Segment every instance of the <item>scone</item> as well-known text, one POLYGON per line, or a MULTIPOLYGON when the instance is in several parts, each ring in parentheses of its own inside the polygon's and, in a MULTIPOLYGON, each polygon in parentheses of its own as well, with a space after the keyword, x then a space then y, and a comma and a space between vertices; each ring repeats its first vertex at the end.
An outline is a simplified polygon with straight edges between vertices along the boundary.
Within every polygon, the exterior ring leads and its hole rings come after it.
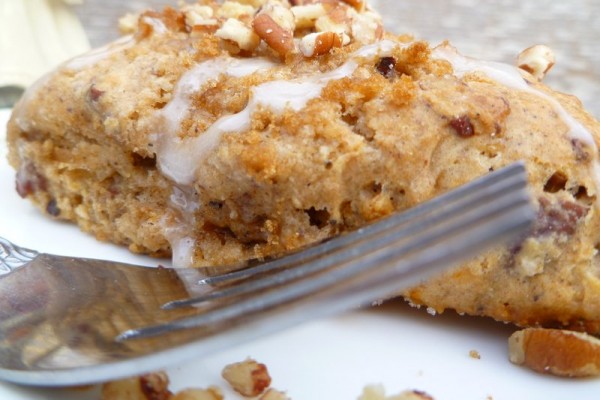
POLYGON ((17 191, 52 217, 73 221, 96 238, 126 245, 134 252, 173 257, 175 266, 241 265, 245 260, 276 255, 353 229, 390 214, 413 206, 516 160, 524 160, 539 214, 531 233, 511 245, 494 249, 455 270, 401 294, 411 302, 440 312, 447 308, 524 325, 566 326, 594 333, 600 333, 600 265, 597 253, 600 239, 598 139, 600 124, 584 111, 576 98, 552 91, 538 80, 552 63, 540 48, 530 49, 522 68, 465 58, 446 42, 434 48, 425 42, 383 32, 379 16, 360 0, 248 1, 205 2, 159 12, 144 12, 131 24, 132 35, 66 63, 31 87, 15 108, 8 126, 9 160, 17 171, 17 191))

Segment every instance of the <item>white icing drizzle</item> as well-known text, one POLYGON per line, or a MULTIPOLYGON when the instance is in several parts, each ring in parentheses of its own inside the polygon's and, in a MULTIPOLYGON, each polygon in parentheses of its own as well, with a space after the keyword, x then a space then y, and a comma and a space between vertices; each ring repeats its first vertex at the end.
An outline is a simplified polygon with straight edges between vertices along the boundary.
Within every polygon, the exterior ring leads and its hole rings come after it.
MULTIPOLYGON (((186 177, 185 181, 193 179, 193 174, 189 171, 195 171, 193 164, 197 159, 194 154, 194 149, 191 145, 196 141, 190 139, 180 140, 177 135, 183 120, 189 112, 192 95, 196 93, 205 85, 223 75, 237 77, 246 76, 266 68, 270 68, 275 64, 269 60, 260 58, 250 59, 235 59, 228 56, 209 60, 197 65, 185 74, 179 81, 174 91, 174 95, 170 102, 159 112, 159 125, 164 131, 150 135, 155 138, 157 146, 157 157, 162 173, 168 176, 186 177)), ((191 232, 195 219, 195 212, 200 207, 193 190, 187 185, 175 186, 170 198, 171 207, 179 213, 177 223, 171 224, 164 220, 162 222, 164 233, 172 248, 172 263, 178 267, 189 267, 193 265, 193 258, 195 247, 195 241, 191 232)), ((223 128, 227 129, 227 121, 223 121, 223 128)))
POLYGON ((547 101, 569 129, 569 133, 573 139, 580 140, 596 149, 593 153, 594 160, 591 167, 592 171, 597 187, 600 188, 600 164, 598 160, 598 147, 591 132, 570 114, 556 99, 545 93, 532 87, 526 82, 518 68, 504 63, 477 60, 460 55, 454 47, 447 45, 441 45, 434 49, 432 53, 432 57, 450 62, 454 70, 454 74, 459 78, 468 73, 478 71, 483 73, 492 79, 505 86, 534 94, 547 101))
POLYGON ((193 215, 193 214, 199 207, 198 203, 192 195, 187 191, 175 186, 173 192, 170 197, 171 203, 176 206, 176 208, 183 211, 187 214, 193 215))
POLYGON ((223 74, 234 77, 241 77, 249 75, 259 70, 272 67, 274 63, 267 59, 262 58, 248 59, 239 59, 228 57, 222 57, 203 62, 199 64, 182 76, 177 85, 174 92, 174 96, 168 104, 162 109, 160 113, 166 124, 165 131, 161 134, 175 136, 180 126, 182 121, 188 113, 190 106, 191 96, 202 88, 209 81, 218 79, 223 74))
POLYGON ((260 106, 280 114, 286 109, 301 111, 309 101, 320 96, 323 88, 331 81, 350 76, 358 66, 357 58, 388 55, 398 44, 387 39, 364 47, 355 52, 348 61, 339 67, 328 72, 303 76, 290 80, 274 80, 253 87, 250 92, 250 98, 246 107, 238 113, 221 117, 210 126, 207 130, 196 137, 180 140, 176 134, 189 107, 189 97, 209 80, 218 77, 221 73, 234 76, 241 76, 255 71, 263 66, 255 59, 245 60, 228 58, 212 60, 201 63, 185 75, 178 84, 174 99, 163 109, 162 114, 166 120, 166 131, 161 134, 158 142, 157 159, 162 172, 178 184, 189 185, 194 182, 200 163, 219 142, 222 135, 229 132, 239 132, 249 129, 252 115, 260 106))
POLYGON ((86 67, 94 65, 100 61, 107 58, 111 55, 132 46, 135 42, 133 35, 126 35, 104 46, 95 49, 89 52, 71 59, 64 64, 65 68, 73 70, 80 70, 86 67))
POLYGON ((175 267, 193 267, 193 258, 195 246, 195 240, 189 236, 179 236, 176 234, 169 234, 167 229, 165 231, 165 235, 169 241, 171 248, 172 257, 171 258, 172 265, 175 267))
POLYGON ((192 95, 197 92, 207 83, 218 78, 222 75, 237 77, 247 76, 260 70, 273 67, 274 63, 267 59, 262 58, 246 59, 239 59, 228 57, 222 57, 202 62, 186 73, 180 80, 175 89, 173 98, 160 112, 159 116, 162 120, 163 131, 152 136, 157 138, 157 159, 162 172, 179 184, 190 184, 194 179, 198 157, 194 154, 197 152, 198 142, 207 140, 210 130, 229 129, 231 125, 239 126, 234 117, 238 115, 224 117, 215 122, 208 130, 199 136, 205 139, 194 138, 181 140, 177 136, 181 123, 188 113, 192 95))
POLYGON ((558 101, 547 94, 530 86, 523 77, 519 69, 508 64, 478 60, 466 57, 459 54, 456 49, 448 45, 439 46, 433 51, 432 56, 438 59, 442 59, 450 62, 453 67, 455 75, 460 78, 467 73, 478 71, 482 72, 492 79, 505 86, 525 91, 536 95, 543 98, 549 102, 563 121, 569 128, 572 136, 583 141, 588 144, 596 146, 594 139, 590 132, 578 121, 570 115, 558 101))
POLYGON ((153 18, 148 16, 143 16, 142 21, 153 27, 153 32, 160 34, 165 34, 168 30, 162 20, 157 18, 153 18))
POLYGON ((199 207, 199 203, 197 199, 197 195, 193 189, 189 187, 182 187, 174 186, 173 191, 170 197, 170 205, 177 214, 165 214, 160 222, 163 229, 163 233, 171 246, 172 252, 172 264, 176 267, 192 267, 195 250, 195 241, 193 237, 193 230, 195 226, 195 213, 199 207), (176 220, 174 222, 170 221, 172 217, 176 220))

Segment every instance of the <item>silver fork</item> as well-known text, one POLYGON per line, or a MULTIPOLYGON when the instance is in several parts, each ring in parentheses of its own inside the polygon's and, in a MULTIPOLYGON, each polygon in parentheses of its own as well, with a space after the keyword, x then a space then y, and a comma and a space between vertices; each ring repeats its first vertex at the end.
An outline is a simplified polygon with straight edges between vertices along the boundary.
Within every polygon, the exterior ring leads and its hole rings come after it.
POLYGON ((0 270, 5 273, 0 279, 0 379, 30 385, 56 386, 92 383, 156 370, 316 318, 327 316, 388 298, 457 262, 468 258, 488 247, 522 236, 535 217, 528 193, 524 165, 516 163, 405 212, 293 254, 239 271, 213 277, 205 277, 202 270, 194 269, 140 267, 116 262, 49 255, 19 247, 4 239, 0 239, 0 270))

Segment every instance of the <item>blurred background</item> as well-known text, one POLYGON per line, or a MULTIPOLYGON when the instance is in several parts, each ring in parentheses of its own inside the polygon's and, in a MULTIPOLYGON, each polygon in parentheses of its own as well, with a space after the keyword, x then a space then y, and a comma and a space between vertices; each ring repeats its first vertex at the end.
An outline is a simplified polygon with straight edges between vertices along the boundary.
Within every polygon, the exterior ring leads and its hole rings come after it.
MULTIPOLYGON (((533 44, 546 44, 556 52, 557 63, 546 79, 546 83, 560 91, 577 95, 596 118, 600 118, 600 21, 600 0, 547 1, 527 0, 371 0, 372 4, 382 13, 386 29, 398 33, 412 33, 416 38, 425 39, 435 44, 448 39, 465 55, 487 60, 513 63, 519 52, 533 44)), ((40 4, 45 2, 70 6, 82 23, 92 47, 98 46, 118 37, 117 16, 149 7, 159 9, 167 5, 177 5, 178 0, 0 0, 0 18, 5 19, 1 9, 19 4, 40 4)), ((0 32, 0 47, 7 38, 5 32, 0 32)), ((0 56, 0 72, 4 61, 0 56)), ((5 21, 0 19, 0 29, 5 21)))

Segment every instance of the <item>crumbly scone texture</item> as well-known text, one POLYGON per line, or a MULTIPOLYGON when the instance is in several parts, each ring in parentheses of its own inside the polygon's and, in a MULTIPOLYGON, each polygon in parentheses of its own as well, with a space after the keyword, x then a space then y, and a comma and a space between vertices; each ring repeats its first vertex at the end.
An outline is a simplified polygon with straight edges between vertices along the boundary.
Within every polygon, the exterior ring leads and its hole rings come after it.
MULTIPOLYGON (((126 46, 118 43, 104 53, 60 67, 30 90, 16 107, 8 126, 9 160, 17 171, 17 190, 52 217, 72 221, 99 239, 127 245, 132 251, 162 256, 184 254, 190 266, 229 265, 282 253, 351 230, 392 213, 413 206, 514 161, 524 159, 539 215, 531 232, 517 243, 495 249, 402 294, 411 302, 440 312, 448 308, 474 315, 484 315, 522 325, 565 326, 594 333, 600 333, 600 289, 598 183, 598 149, 592 141, 573 133, 572 123, 564 119, 567 113, 598 142, 600 124, 584 111, 576 98, 554 92, 524 72, 529 91, 508 87, 482 73, 455 74, 451 63, 434 57, 429 43, 386 34, 385 39, 399 44, 389 55, 357 57, 355 69, 347 76, 331 80, 299 110, 276 112, 268 107, 256 107, 246 128, 223 133, 210 150, 193 161, 196 169, 191 183, 176 182, 163 171, 157 154, 168 123, 161 111, 176 99, 177 84, 188 71, 204 61, 221 57, 240 59, 263 57, 274 66, 241 76, 217 75, 193 92, 175 133, 179 142, 201 137, 220 118, 242 112, 250 101, 253 87, 274 80, 291 80, 329 72, 343 65, 365 44, 358 40, 336 45, 322 55, 277 51, 263 38, 248 51, 243 40, 233 41, 215 33, 225 20, 217 3, 203 2, 213 13, 194 25, 189 10, 168 10, 143 14, 126 46), (216 19, 220 25, 211 27, 209 19, 216 19)), ((326 1, 327 7, 354 7, 351 2, 326 1)), ((252 29, 251 16, 236 18, 252 29)))

